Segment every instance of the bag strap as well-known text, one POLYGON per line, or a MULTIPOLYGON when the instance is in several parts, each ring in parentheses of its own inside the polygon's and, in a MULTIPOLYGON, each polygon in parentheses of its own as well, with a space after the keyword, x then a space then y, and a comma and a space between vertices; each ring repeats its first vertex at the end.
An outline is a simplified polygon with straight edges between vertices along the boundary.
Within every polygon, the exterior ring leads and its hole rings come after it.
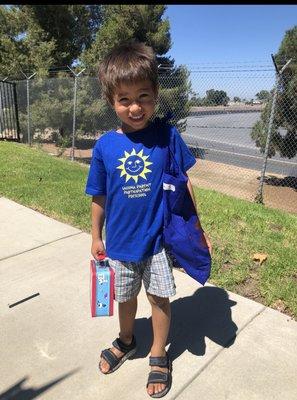
POLYGON ((170 130, 168 125, 168 121, 173 118, 174 114, 171 112, 167 112, 167 114, 162 118, 158 118, 160 117, 155 118, 155 123, 163 128, 165 132, 165 144, 166 144, 163 149, 164 149, 164 159, 163 172, 171 174, 175 176, 179 175, 180 169, 179 165, 177 162, 174 156, 175 152, 174 145, 171 141, 170 130))

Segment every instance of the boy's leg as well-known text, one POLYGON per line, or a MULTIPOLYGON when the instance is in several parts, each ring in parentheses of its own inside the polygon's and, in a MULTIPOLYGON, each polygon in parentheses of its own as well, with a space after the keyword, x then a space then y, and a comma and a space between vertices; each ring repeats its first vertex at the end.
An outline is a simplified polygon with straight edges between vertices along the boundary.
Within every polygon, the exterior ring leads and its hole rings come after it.
MULTIPOLYGON (((152 317, 153 335, 154 337, 151 352, 151 357, 163 357, 167 354, 165 348, 170 327, 171 311, 169 297, 176 294, 174 279, 172 272, 172 263, 170 258, 166 253, 164 249, 158 253, 156 254, 147 262, 147 266, 144 270, 143 277, 144 284, 146 289, 147 295, 152 307, 152 317)), ((150 395, 165 390, 165 384, 156 383, 148 385, 147 391, 150 395)), ((151 367, 152 369, 157 371, 168 372, 168 368, 156 367, 151 367)))
MULTIPOLYGON (((151 350, 151 356, 156 357, 165 356, 166 352, 165 348, 170 327, 171 311, 170 303, 168 298, 163 298, 147 293, 148 299, 152 307, 152 315, 153 337, 153 344, 151 350)), ((158 384, 149 384, 147 390, 148 394, 152 394, 157 393, 161 391, 165 388, 165 384, 156 383, 158 384)), ((155 367, 151 366, 152 370, 160 371, 164 372, 168 372, 168 368, 155 367)))
MULTIPOLYGON (((119 337, 123 343, 127 345, 131 344, 133 336, 133 330, 137 307, 137 296, 141 288, 141 277, 134 263, 128 263, 115 260, 109 260, 110 265, 115 269, 115 299, 118 303, 120 332, 119 337)), ((100 364, 100 368, 103 373, 109 372, 110 366, 101 356, 100 364)), ((125 354, 114 347, 109 348, 119 359, 125 354)))
MULTIPOLYGON (((137 297, 135 297, 130 300, 122 303, 118 303, 119 322, 120 326, 120 332, 119 336, 122 342, 128 345, 132 342, 134 324, 137 308, 137 297)), ((108 372, 110 368, 109 364, 101 357, 100 363, 100 367, 103 373, 108 372)), ((121 358, 124 354, 119 350, 112 346, 111 351, 117 356, 115 357, 121 358)))

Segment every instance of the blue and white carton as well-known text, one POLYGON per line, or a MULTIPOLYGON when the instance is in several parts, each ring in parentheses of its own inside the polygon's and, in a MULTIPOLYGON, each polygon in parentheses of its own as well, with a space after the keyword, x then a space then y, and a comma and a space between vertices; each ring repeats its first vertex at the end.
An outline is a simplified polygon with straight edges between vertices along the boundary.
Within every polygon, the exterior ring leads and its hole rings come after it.
POLYGON ((90 293, 91 315, 92 317, 105 316, 112 316, 114 311, 114 269, 108 264, 108 258, 103 257, 99 261, 95 260, 91 260, 90 265, 91 286, 90 293))

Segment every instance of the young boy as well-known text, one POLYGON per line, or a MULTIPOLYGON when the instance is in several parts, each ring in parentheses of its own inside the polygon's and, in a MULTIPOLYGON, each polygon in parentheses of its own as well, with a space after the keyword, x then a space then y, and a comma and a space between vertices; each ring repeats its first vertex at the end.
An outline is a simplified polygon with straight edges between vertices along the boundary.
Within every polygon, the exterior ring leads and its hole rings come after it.
MULTIPOLYGON (((171 362, 165 349, 170 325, 170 306, 169 297, 176 294, 171 261, 163 248, 162 239, 163 215, 162 195, 163 187, 162 183, 163 163, 164 132, 152 121, 158 96, 158 71, 156 59, 152 49, 142 43, 128 43, 115 48, 102 62, 99 69, 99 77, 102 87, 103 93, 121 121, 121 128, 109 131, 100 137, 95 144, 85 193, 92 195, 92 243, 91 252, 94 258, 98 260, 98 255, 106 253, 102 237, 102 229, 106 218, 106 252, 115 271, 115 298, 119 305, 119 320, 120 330, 119 337, 112 343, 112 347, 102 351, 99 366, 102 373, 107 374, 113 372, 128 358, 136 352, 136 340, 132 332, 137 308, 137 297, 143 281, 152 310, 153 342, 151 349, 150 363, 151 369, 146 390, 151 397, 162 397, 169 391, 171 384, 171 362)), ((175 152, 174 156, 185 173, 196 162, 175 127, 170 126, 170 140, 174 144, 175 152)), ((188 186, 194 201, 192 188, 189 180, 188 186)))

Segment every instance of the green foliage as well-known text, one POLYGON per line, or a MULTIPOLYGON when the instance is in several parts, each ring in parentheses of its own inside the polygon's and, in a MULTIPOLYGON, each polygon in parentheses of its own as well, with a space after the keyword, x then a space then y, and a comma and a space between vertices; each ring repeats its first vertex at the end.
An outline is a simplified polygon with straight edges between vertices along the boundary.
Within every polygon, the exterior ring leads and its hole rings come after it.
POLYGON ((235 96, 233 99, 233 102, 241 102, 241 99, 239 97, 235 96))
POLYGON ((183 121, 189 114, 190 107, 191 105, 188 99, 188 94, 191 90, 191 84, 189 80, 189 72, 185 66, 180 66, 180 67, 173 69, 171 73, 160 75, 159 80, 160 85, 158 106, 156 111, 157 115, 161 117, 165 115, 170 111, 173 113, 172 123, 176 125, 181 132, 185 130, 187 122, 183 121))
POLYGON ((20 69, 20 66, 25 64, 27 60, 25 56, 25 47, 21 40, 18 39, 18 35, 20 34, 21 30, 21 23, 19 10, 14 6, 10 8, 4 5, 0 5, 0 74, 1 78, 8 76, 12 76, 18 73, 20 69))
POLYGON ((152 46, 157 55, 163 55, 170 49, 171 45, 169 28, 170 28, 168 19, 162 20, 162 17, 166 9, 165 5, 108 5, 102 7, 103 17, 103 23, 97 33, 95 40, 89 50, 84 51, 81 58, 83 64, 96 73, 98 64, 107 53, 115 46, 124 41, 133 39, 142 42, 152 46))
MULTIPOLYGON (((193 94, 189 101, 190 106, 202 107, 223 105, 227 105, 229 101, 229 97, 228 97, 226 92, 222 90, 217 90, 211 89, 207 91, 206 92, 206 96, 204 97, 199 97, 197 94, 193 93, 193 94)), ((242 100, 238 97, 234 97, 233 101, 235 102, 239 102, 242 100)))
MULTIPOLYGON (((37 79, 30 82, 30 96, 31 128, 32 132, 41 131, 51 128, 54 132, 53 138, 58 146, 62 143, 68 143, 66 138, 72 134, 73 126, 74 98, 74 78, 64 73, 60 73, 57 78, 37 79)), ((102 132, 107 129, 117 122, 115 114, 105 101, 101 99, 97 78, 78 76, 77 81, 76 122, 76 134, 102 132)), ((27 111, 27 104, 25 100, 19 103, 19 109, 21 130, 24 134, 23 142, 27 141, 26 133, 27 111)), ((19 98, 26 99, 26 85, 22 82, 17 85, 19 98)))
MULTIPOLYGON (((41 78, 30 81, 30 96, 31 132, 35 132, 35 130, 42 130, 49 128, 56 130, 63 136, 70 133, 72 122, 73 98, 73 80, 66 77, 60 77, 60 79, 43 79, 41 78)), ((24 129, 27 119, 27 104, 25 100, 26 98, 26 86, 22 82, 17 85, 18 91, 18 97, 23 100, 19 104, 20 126, 23 133, 28 132, 24 129)), ((26 135, 24 135, 24 142, 28 141, 26 135)))
POLYGON ((262 90, 256 94, 257 99, 260 100, 264 101, 268 101, 271 96, 271 93, 269 91, 265 90, 262 90))
POLYGON ((206 92, 205 105, 210 106, 223 105, 227 105, 229 100, 229 97, 228 97, 226 92, 222 90, 217 90, 211 89, 207 91, 206 92))
MULTIPOLYGON (((272 103, 272 99, 270 99, 262 112, 260 120, 256 122, 253 128, 251 133, 251 137, 255 142, 256 146, 260 148, 260 153, 264 153, 265 149, 268 129, 270 115, 272 103)), ((268 151, 268 157, 274 156, 278 150, 278 142, 277 138, 278 136, 277 131, 274 125, 271 132, 271 139, 268 151)))
POLYGON ((204 99, 202 98, 198 96, 200 95, 196 92, 191 90, 189 92, 189 107, 196 107, 203 106, 203 103, 204 99))
POLYGON ((39 42, 51 41, 55 44, 52 52, 53 62, 50 66, 57 65, 71 65, 74 60, 78 58, 83 50, 90 47, 92 40, 101 20, 100 10, 100 6, 70 5, 40 5, 23 5, 18 7, 24 15, 24 19, 28 22, 28 31, 30 35, 34 30, 42 32, 46 32, 47 37, 39 39, 39 42))
MULTIPOLYGON (((269 152, 269 158, 277 153, 282 157, 292 158, 296 156, 297 152, 297 99, 296 95, 297 89, 297 25, 295 27, 287 31, 283 39, 278 52, 275 58, 279 71, 285 65, 287 61, 292 60, 283 72, 279 82, 276 105, 272 131, 272 135, 269 152)), ((264 152, 268 129, 269 115, 271 108, 271 101, 268 101, 261 115, 261 119, 254 126, 251 133, 251 137, 255 140, 256 146, 260 148, 261 152, 264 152)))
POLYGON ((56 5, 17 5, 9 8, 4 6, 0 6, 0 74, 12 76, 19 79, 23 78, 22 71, 29 75, 33 72, 37 72, 39 76, 46 76, 50 68, 57 66, 62 66, 71 65, 80 55, 82 51, 90 47, 96 32, 101 22, 101 6, 73 5, 61 5, 57 7, 56 5))

